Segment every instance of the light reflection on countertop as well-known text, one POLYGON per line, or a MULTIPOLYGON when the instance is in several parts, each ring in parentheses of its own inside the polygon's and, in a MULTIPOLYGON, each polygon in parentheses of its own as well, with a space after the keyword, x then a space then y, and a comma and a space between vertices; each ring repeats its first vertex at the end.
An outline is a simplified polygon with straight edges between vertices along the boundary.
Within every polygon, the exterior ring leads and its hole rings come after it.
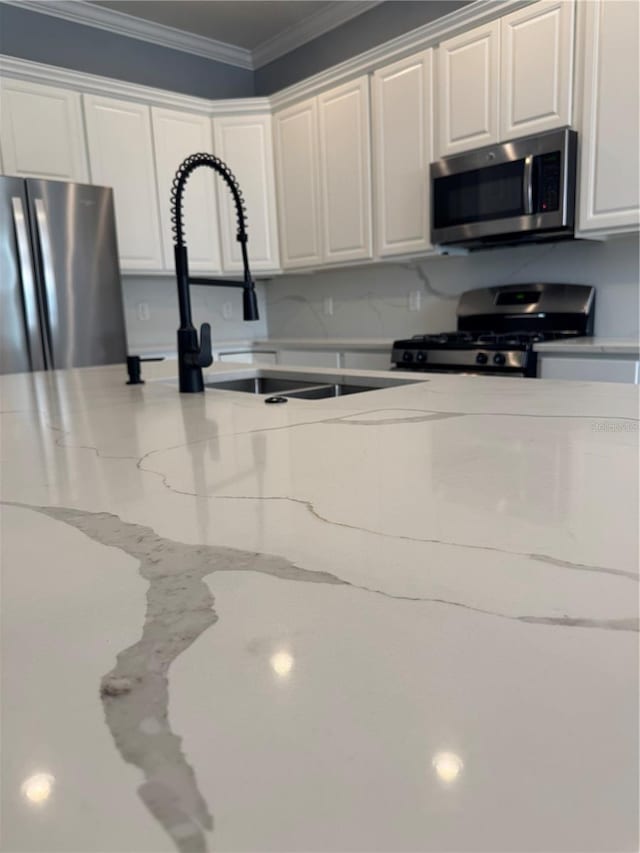
POLYGON ((52 774, 44 772, 39 772, 25 779, 21 787, 21 793, 25 800, 31 804, 36 806, 40 806, 47 802, 52 794, 55 778, 52 774))
POLYGON ((452 752, 444 751, 436 754, 433 758, 432 765, 440 781, 448 786, 453 785, 457 780, 464 767, 462 759, 456 754, 452 752))
POLYGON ((270 664, 273 671, 279 679, 286 679, 290 676, 294 663, 294 658, 288 651, 282 650, 273 654, 270 659, 270 664))

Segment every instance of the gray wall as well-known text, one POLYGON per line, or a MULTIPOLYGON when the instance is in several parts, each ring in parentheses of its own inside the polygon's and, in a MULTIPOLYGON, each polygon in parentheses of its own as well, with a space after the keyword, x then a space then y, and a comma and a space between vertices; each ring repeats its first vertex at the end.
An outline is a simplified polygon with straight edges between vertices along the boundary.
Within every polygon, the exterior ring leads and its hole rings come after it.
POLYGON ((216 99, 253 96, 254 92, 254 72, 102 30, 0 3, 0 52, 15 57, 195 96, 216 99))
POLYGON ((270 94, 451 12, 467 4, 470 0, 389 0, 254 72, 95 28, 0 3, 0 53, 24 59, 205 98, 228 98, 270 94))
POLYGON ((311 76, 393 38, 432 21, 468 4, 469 0, 389 0, 261 68, 255 72, 255 95, 268 95, 311 76))

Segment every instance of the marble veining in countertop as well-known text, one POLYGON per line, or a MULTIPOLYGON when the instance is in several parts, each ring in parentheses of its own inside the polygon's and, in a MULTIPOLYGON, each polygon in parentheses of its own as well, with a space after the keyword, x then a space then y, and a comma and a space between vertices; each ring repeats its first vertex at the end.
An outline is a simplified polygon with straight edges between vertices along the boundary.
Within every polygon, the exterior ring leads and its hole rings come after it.
MULTIPOLYGON (((261 398, 221 391, 179 396, 174 381, 175 363, 145 364, 146 385, 128 388, 120 366, 0 378, 2 443, 3 847, 6 851, 404 850, 517 851, 636 850, 638 845, 638 395, 635 386, 432 375, 414 384, 325 401, 290 400, 285 406, 265 406, 261 398)), ((252 369, 217 364, 213 375, 249 375, 252 369)))

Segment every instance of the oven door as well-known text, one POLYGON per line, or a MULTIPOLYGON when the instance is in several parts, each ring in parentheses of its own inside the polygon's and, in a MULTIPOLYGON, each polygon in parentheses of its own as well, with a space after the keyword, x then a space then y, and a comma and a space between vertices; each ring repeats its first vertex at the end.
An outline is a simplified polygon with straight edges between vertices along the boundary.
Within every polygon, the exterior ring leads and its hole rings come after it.
POLYGON ((478 245, 534 239, 543 235, 572 236, 574 222, 576 133, 567 129, 516 141, 445 159, 431 165, 431 237, 434 245, 458 245, 472 248, 478 245))

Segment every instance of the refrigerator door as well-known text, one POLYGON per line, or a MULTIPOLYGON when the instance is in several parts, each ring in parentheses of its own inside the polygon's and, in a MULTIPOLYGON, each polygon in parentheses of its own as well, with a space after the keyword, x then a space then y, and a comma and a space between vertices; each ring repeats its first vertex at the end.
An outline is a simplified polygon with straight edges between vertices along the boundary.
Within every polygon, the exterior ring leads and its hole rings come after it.
POLYGON ((26 183, 30 217, 40 278, 45 318, 45 346, 50 367, 57 369, 125 362, 127 350, 120 273, 118 259, 112 189, 95 186, 29 179, 26 183))
POLYGON ((33 261, 25 182, 19 178, 0 176, 0 373, 11 373, 44 369, 45 365, 36 279, 36 272, 33 261))

